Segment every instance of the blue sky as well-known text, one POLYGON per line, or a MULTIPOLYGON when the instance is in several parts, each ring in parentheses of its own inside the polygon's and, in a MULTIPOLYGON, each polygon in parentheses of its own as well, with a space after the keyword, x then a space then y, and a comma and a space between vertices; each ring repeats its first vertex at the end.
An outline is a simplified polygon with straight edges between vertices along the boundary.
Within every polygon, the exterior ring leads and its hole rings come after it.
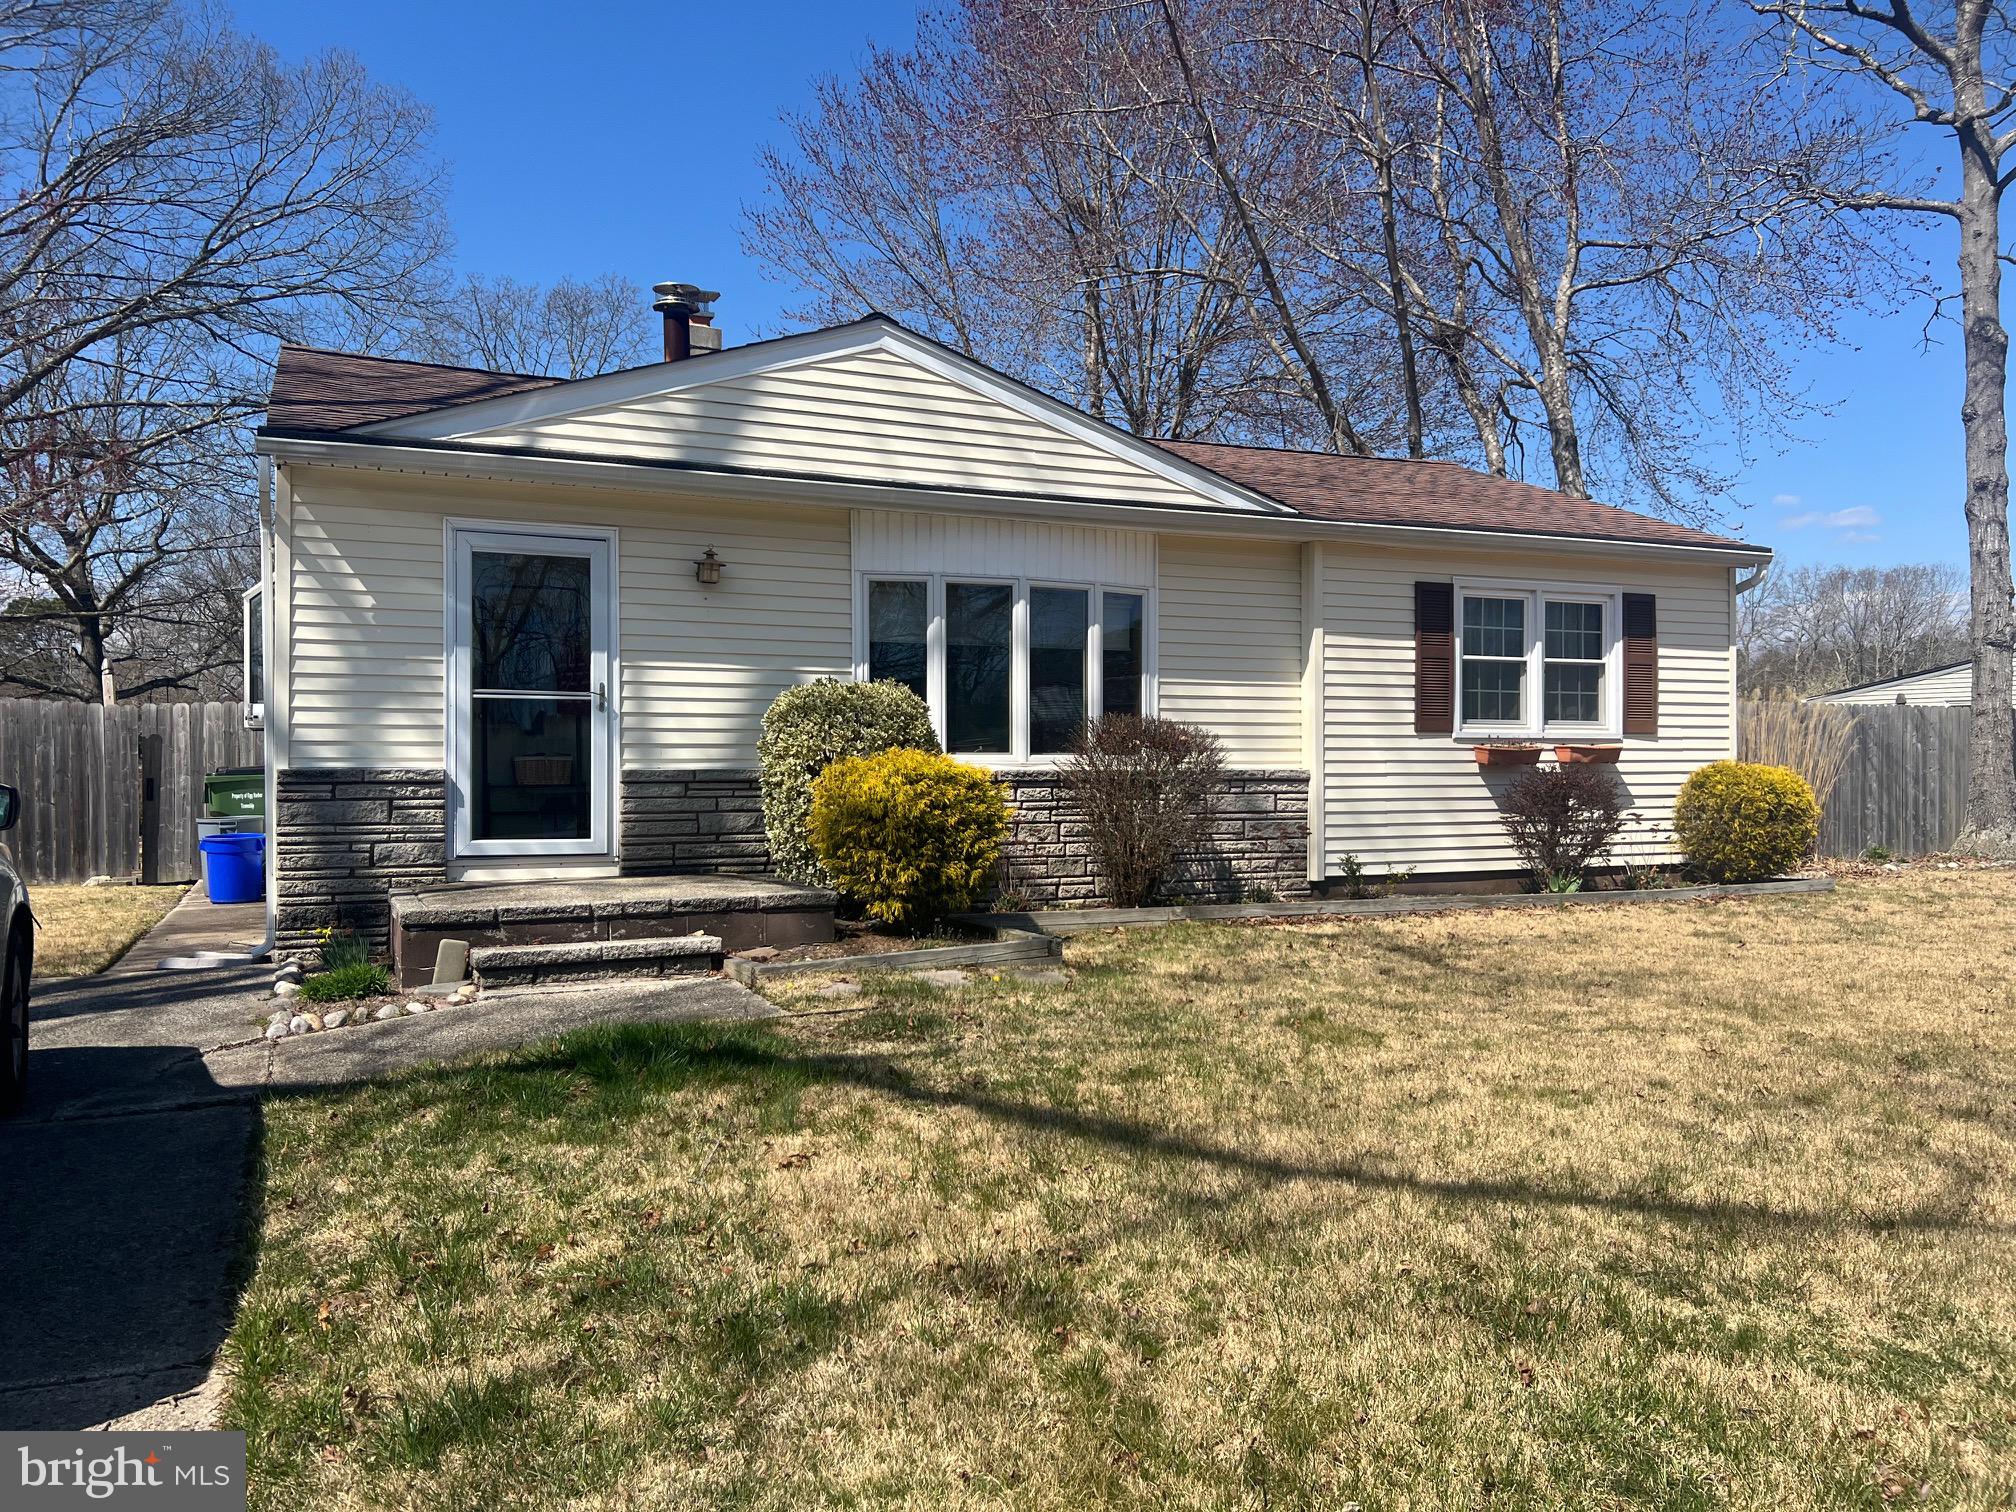
MULTIPOLYGON (((778 113, 804 107, 817 74, 846 70, 870 40, 900 44, 912 35, 917 0, 853 0, 839 5, 772 0, 718 7, 585 3, 565 12, 546 4, 357 0, 333 7, 288 0, 238 0, 233 9, 244 27, 294 57, 333 45, 358 53, 375 77, 406 86, 438 112, 438 146, 453 170, 450 206, 463 267, 538 281, 615 271, 641 284, 678 277, 723 290, 719 319, 731 344, 777 326, 786 291, 765 281, 740 248, 738 208, 761 193, 755 153, 778 136, 778 113)), ((1778 548, 1787 562, 1964 561, 1957 329, 1947 323, 1923 352, 1924 308, 1848 322, 1845 346, 1809 354, 1798 365, 1802 387, 1832 413, 1804 424, 1799 445, 1764 450, 1743 473, 1743 534, 1778 548)), ((1941 272, 1951 267, 1951 232, 1923 246, 1941 272)))

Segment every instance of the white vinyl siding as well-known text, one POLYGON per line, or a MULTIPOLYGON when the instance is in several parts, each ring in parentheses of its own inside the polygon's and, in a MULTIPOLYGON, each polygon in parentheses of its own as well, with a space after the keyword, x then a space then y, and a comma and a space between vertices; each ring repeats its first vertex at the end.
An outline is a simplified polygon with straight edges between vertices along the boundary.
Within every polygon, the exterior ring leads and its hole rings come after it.
POLYGON ((406 476, 295 467, 292 476, 291 767, 441 767, 444 759, 444 519, 449 518, 614 527, 618 533, 621 764, 627 768, 751 766, 761 714, 783 688, 819 676, 849 676, 852 638, 848 529, 845 511, 690 502, 610 492, 436 483, 406 476), (702 589, 691 564, 710 545, 725 563, 720 586, 702 589))
POLYGON ((1939 706, 1972 706, 1973 663, 1896 678, 1867 687, 1816 696, 1815 702, 1848 705, 1893 705, 1899 702, 1914 705, 1939 706))
POLYGON ((1221 737, 1229 764, 1242 767, 1299 768, 1306 766, 1302 706, 1302 570, 1297 544, 1189 537, 1163 537, 1159 554, 1159 711, 1166 717, 1207 726, 1221 737))
MULTIPOLYGON (((1419 875, 1515 868, 1493 795, 1518 769, 1480 769, 1468 739, 1414 733, 1414 582, 1448 581, 1509 574, 1510 558, 1500 554, 1374 550, 1331 544, 1323 551, 1324 701, 1320 741, 1325 769, 1323 871, 1335 877, 1347 853, 1377 872, 1410 867, 1419 875)), ((1639 818, 1626 832, 1631 855, 1663 855, 1670 844, 1671 806, 1680 784, 1696 766, 1734 755, 1735 667, 1730 573, 1727 567, 1519 554, 1516 571, 1524 581, 1605 585, 1656 594, 1660 676, 1659 735, 1626 737, 1617 773, 1639 818)))
POLYGON ((646 396, 564 416, 483 430, 484 441, 563 452, 683 462, 698 465, 956 489, 1194 506, 1206 502, 1198 492, 888 351, 865 351, 707 384, 683 392, 646 396))

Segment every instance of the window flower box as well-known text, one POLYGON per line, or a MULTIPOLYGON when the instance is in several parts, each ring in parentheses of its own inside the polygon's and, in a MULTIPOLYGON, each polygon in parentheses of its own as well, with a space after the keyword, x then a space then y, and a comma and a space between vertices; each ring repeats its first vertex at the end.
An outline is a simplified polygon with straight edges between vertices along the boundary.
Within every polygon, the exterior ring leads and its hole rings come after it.
POLYGON ((1473 747, 1473 753, 1478 765, 1482 767, 1505 767, 1531 765, 1536 764, 1542 754, 1539 745, 1515 744, 1480 744, 1473 747))
POLYGON ((1621 744, 1563 744, 1555 746, 1554 751, 1557 760, 1563 764, 1617 764, 1621 753, 1621 744))

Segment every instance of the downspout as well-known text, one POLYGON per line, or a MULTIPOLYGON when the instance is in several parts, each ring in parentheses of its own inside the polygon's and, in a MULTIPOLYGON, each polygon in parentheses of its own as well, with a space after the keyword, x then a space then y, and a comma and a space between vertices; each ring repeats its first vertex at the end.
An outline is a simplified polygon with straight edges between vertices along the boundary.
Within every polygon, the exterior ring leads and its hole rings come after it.
MULTIPOLYGON (((1731 569, 1733 591, 1730 603, 1730 631, 1733 648, 1740 639, 1736 601, 1740 596, 1761 586, 1768 576, 1775 559, 1767 559, 1745 576, 1736 576, 1737 569, 1731 569)), ((1731 754, 1734 759, 1742 760, 1741 721, 1739 705, 1738 716, 1732 726, 1731 754)), ((1740 680, 1734 691, 1740 700, 1740 680)))
MULTIPOLYGON (((261 639, 261 662, 266 686, 261 689, 262 703, 271 705, 273 689, 273 638, 271 630, 276 602, 272 540, 274 517, 272 502, 274 467, 272 459, 262 456, 258 460, 258 508, 260 516, 260 613, 257 631, 261 639)), ((270 735, 272 722, 269 709, 261 730, 265 824, 265 940, 261 956, 270 959, 276 943, 278 807, 276 759, 270 735)))

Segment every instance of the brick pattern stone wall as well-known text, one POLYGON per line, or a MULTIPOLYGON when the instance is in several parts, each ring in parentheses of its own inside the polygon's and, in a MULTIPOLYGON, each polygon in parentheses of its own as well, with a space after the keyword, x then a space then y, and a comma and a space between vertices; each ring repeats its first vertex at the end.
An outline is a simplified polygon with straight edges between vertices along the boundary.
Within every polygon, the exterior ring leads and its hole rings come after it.
POLYGON ((626 771, 623 775, 620 822, 621 869, 627 874, 703 873, 749 874, 767 872, 770 862, 763 825, 759 773, 744 769, 658 769, 626 771))
MULTIPOLYGON (((1306 858, 1308 775, 1298 770, 1234 770, 1226 773, 1210 842, 1204 850, 1185 859, 1179 879, 1169 891, 1193 901, 1239 902, 1264 892, 1276 898, 1307 897, 1306 858)), ((1004 859, 1007 891, 1038 907, 1099 902, 1101 892, 1081 819, 1064 794, 1059 776, 1051 773, 1011 773, 1003 776, 1015 814, 1004 859)))
POLYGON ((389 889, 442 882, 445 878, 446 840, 445 773, 426 769, 299 769, 282 771, 278 778, 276 948, 283 955, 307 953, 317 947, 317 931, 329 926, 352 928, 377 952, 388 948, 389 889))

